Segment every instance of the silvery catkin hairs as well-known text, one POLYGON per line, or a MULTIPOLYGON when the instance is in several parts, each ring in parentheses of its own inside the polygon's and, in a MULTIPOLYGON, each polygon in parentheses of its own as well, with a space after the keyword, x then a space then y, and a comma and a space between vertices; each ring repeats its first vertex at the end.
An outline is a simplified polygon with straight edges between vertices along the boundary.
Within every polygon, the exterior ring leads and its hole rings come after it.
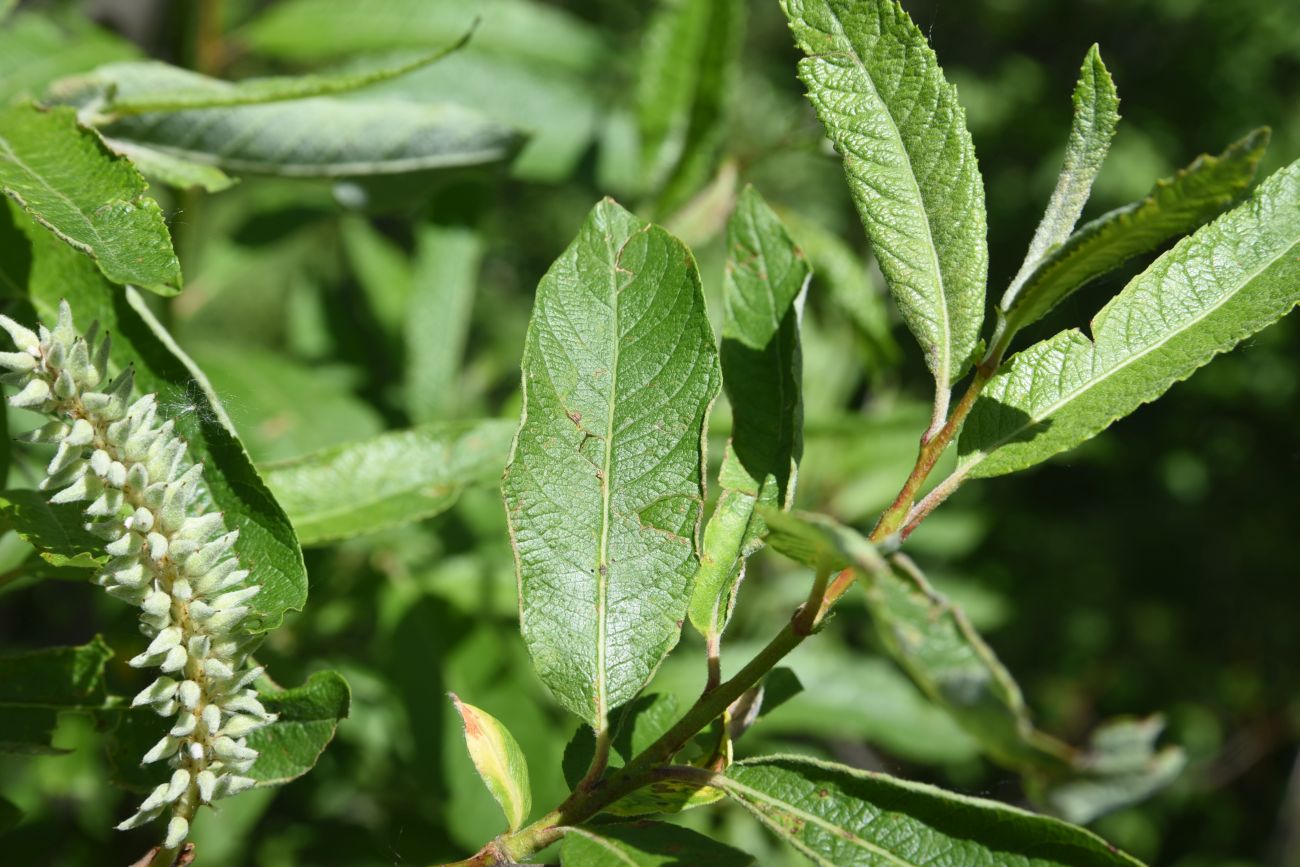
POLYGON ((154 394, 132 400, 133 370, 128 368, 110 382, 107 376, 109 337, 96 341, 96 324, 83 336, 76 332, 70 307, 63 301, 55 328, 34 332, 1 315, 0 322, 20 351, 0 354, 0 365, 10 370, 2 379, 21 388, 9 403, 55 419, 27 436, 28 441, 58 444, 40 488, 53 492, 50 503, 86 501, 87 529, 105 540, 104 550, 111 558, 95 578, 109 593, 141 608, 141 630, 152 642, 128 664, 138 668, 157 666, 163 674, 136 696, 131 706, 150 705, 159 715, 176 717, 173 728, 144 756, 142 764, 167 759, 174 770, 169 781, 158 785, 120 829, 135 828, 171 809, 164 847, 178 849, 188 836, 190 820, 200 805, 250 788, 255 781, 246 775, 259 753, 247 746, 245 736, 273 721, 250 686, 263 670, 247 667, 251 637, 241 627, 249 611, 245 603, 260 591, 231 550, 239 531, 228 529, 220 512, 205 512, 210 499, 199 465, 186 456, 186 442, 173 432, 173 421, 160 418, 154 394))

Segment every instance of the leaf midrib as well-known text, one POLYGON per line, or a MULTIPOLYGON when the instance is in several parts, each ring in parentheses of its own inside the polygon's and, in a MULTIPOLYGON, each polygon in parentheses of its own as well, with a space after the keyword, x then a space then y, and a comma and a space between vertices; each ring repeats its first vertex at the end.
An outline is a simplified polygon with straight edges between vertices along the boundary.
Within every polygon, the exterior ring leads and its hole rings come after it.
POLYGON ((913 169, 911 153, 904 143, 898 124, 887 103, 881 97, 870 72, 846 32, 842 21, 830 0, 826 0, 826 8, 843 41, 847 46, 847 53, 859 69, 876 102, 881 106, 900 151, 906 155, 906 173, 916 197, 924 221, 926 247, 929 252, 938 294, 938 322, 941 328, 942 337, 937 348, 940 354, 939 370, 934 372, 941 388, 949 387, 951 376, 951 329, 945 280, 939 261, 928 207, 913 169))
MULTIPOLYGON (((1100 377, 1089 380, 1082 386, 1064 395, 1042 412, 1029 415, 1030 421, 1019 426, 979 453, 984 456, 962 468, 962 475, 967 474, 1000 447, 1023 432, 1035 426, 1086 392, 1108 381, 1111 377, 1188 331, 1235 298, 1264 272, 1293 252, 1300 248, 1300 241, 1296 241, 1267 260, 1241 280, 1235 290, 1224 294, 1221 298, 1183 326, 1169 332, 1159 340, 1143 348, 1107 371, 1100 377)), ((1094 354, 1098 348, 1097 340, 1086 337, 1094 354)))

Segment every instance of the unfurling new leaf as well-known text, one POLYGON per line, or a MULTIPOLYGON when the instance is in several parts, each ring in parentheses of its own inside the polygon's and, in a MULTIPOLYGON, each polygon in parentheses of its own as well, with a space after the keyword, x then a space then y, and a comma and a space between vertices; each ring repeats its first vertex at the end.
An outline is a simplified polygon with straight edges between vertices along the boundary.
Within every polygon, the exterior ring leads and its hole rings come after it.
POLYGON ((1000 309, 1005 321, 1003 328, 1012 333, 1039 319, 1076 290, 1134 258, 1195 229, 1236 203, 1249 187, 1269 139, 1268 129, 1262 128, 1234 143, 1218 156, 1202 155, 1170 178, 1160 180, 1145 198, 1107 213, 1077 229, 1066 241, 1048 250, 1019 283, 1014 283, 1001 300, 1000 309))
POLYGON ((531 806, 531 792, 527 761, 518 743, 503 723, 485 711, 461 701, 456 695, 452 693, 451 698, 462 720, 467 748, 477 771, 505 815, 511 831, 517 830, 527 819, 531 806))
POLYGON ((520 581, 521 629, 541 678, 565 706, 601 730, 609 710, 634 697, 678 639, 698 561, 696 550, 702 494, 703 425, 719 384, 718 359, 695 264, 688 250, 664 230, 641 221, 608 199, 594 207, 576 239, 541 281, 523 359, 524 410, 503 486, 520 581))
POLYGON ((1074 115, 1064 162, 1057 184, 1022 265, 1003 300, 1014 299, 1022 285, 1045 255, 1069 237, 1088 199, 1092 185, 1103 163, 1118 123, 1118 98, 1113 81, 1101 59, 1098 47, 1094 43, 1086 56, 1073 97, 1074 115))
POLYGON ((925 37, 895 0, 782 0, 798 46, 808 55, 798 65, 811 101, 842 157, 852 196, 905 322, 920 343, 945 405, 948 389, 969 368, 983 321, 987 259, 986 222, 983 183, 956 90, 947 82, 925 37))
POLYGON ((811 275, 806 260, 757 191, 748 186, 741 196, 727 230, 728 256, 724 281, 725 314, 721 359, 724 385, 732 406, 733 427, 720 472, 721 495, 707 525, 690 608, 691 621, 706 637, 716 638, 727 625, 747 558, 760 548, 765 529, 754 508, 759 504, 787 508, 792 503, 802 443, 801 365, 797 301, 811 275))

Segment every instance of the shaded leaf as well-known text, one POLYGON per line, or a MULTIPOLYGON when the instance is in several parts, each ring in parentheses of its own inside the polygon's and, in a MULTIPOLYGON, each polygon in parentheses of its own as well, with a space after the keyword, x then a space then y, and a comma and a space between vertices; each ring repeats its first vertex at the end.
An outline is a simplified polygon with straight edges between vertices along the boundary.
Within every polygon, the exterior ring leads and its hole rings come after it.
POLYGON ((262 633, 278 627, 286 611, 303 609, 307 592, 307 579, 300 549, 288 519, 262 483, 205 378, 153 316, 138 293, 128 289, 125 293, 105 281, 89 262, 25 220, 20 222, 32 244, 31 302, 43 320, 54 321, 60 299, 68 300, 82 328, 95 319, 112 337, 111 367, 118 370, 134 366, 137 393, 156 393, 162 407, 190 407, 191 411, 174 414, 176 432, 186 440, 190 457, 204 465, 204 479, 216 507, 223 511, 228 525, 241 531, 234 548, 241 560, 252 568, 263 590, 249 603, 253 613, 247 622, 251 631, 262 633))
POLYGON ((413 420, 419 422, 454 415, 459 380, 485 243, 477 232, 465 226, 444 226, 425 223, 417 227, 415 256, 412 265, 412 285, 405 316, 406 372, 406 406, 413 420))
POLYGON ((431 517, 454 505, 464 485, 489 483, 499 478, 507 457, 514 426, 504 419, 457 422, 436 422, 407 430, 386 432, 370 439, 331 448, 264 468, 267 484, 289 516, 302 543, 308 545, 352 537, 431 517))
POLYGON ((108 279, 118 283, 136 285, 166 296, 180 291, 181 270, 159 205, 145 194, 146 182, 129 161, 112 153, 94 132, 79 127, 73 110, 62 108, 47 110, 23 104, 0 111, 0 188, 45 228, 73 248, 93 259, 108 279))
POLYGON ((43 560, 56 567, 96 568, 108 559, 108 555, 101 553, 104 544, 102 540, 86 531, 83 507, 78 504, 50 504, 46 493, 30 490, 12 490, 0 494, 0 514, 8 525, 25 541, 34 546, 43 560))
POLYGON ((504 492, 520 578, 522 632, 542 679, 566 707, 597 727, 604 728, 609 710, 638 693, 678 638, 697 564, 696 546, 702 497, 702 438, 707 412, 719 386, 717 356, 692 255, 678 241, 607 200, 595 206, 576 239, 541 281, 523 355, 524 414, 505 478, 504 492))
POLYGON ((1140 864, 1087 830, 995 802, 947 792, 935 787, 795 756, 775 756, 738 762, 710 781, 755 815, 766 826, 817 864, 829 867, 907 867, 949 862, 971 867, 1103 867, 1140 864))
POLYGON ((515 738, 499 720, 482 710, 463 702, 453 693, 451 698, 462 721, 467 748, 479 775, 505 814, 510 831, 516 831, 526 821, 531 808, 531 794, 527 761, 515 738))
POLYGON ((7 832, 20 823, 23 817, 23 813, 17 806, 7 799, 0 797, 0 836, 2 836, 7 832))
POLYGON ((1094 43, 1085 58, 1073 96, 1074 114, 1062 170, 1044 215, 1030 243, 1028 252, 1004 299, 1014 299, 1026 280, 1048 252, 1062 243, 1069 237, 1089 197, 1092 185, 1104 161, 1119 120, 1118 108, 1119 102, 1113 81, 1101 59, 1098 46, 1094 43))
POLYGON ((319 60, 365 52, 408 48, 422 50, 429 45, 448 42, 464 33, 477 18, 481 21, 470 43, 472 50, 506 58, 515 58, 570 68, 582 72, 594 72, 607 57, 607 49, 598 31, 559 8, 528 0, 479 0, 471 5, 454 0, 355 0, 344 5, 330 0, 291 0, 275 4, 237 35, 260 53, 293 60, 319 60))
POLYGON ((834 521, 818 514, 798 511, 784 512, 768 507, 760 507, 758 511, 768 527, 769 533, 768 541, 772 548, 795 561, 821 571, 833 572, 845 568, 851 562, 839 540, 839 534, 845 530, 834 521))
POLYGON ((744 33, 744 4, 739 0, 661 0, 646 29, 637 78, 638 124, 641 136, 641 160, 648 188, 659 194, 659 211, 670 214, 703 186, 713 174, 724 129, 728 102, 733 92, 737 64, 744 33))
POLYGON ((1042 317, 1075 290, 1139 255, 1193 230, 1238 201, 1250 185, 1269 138, 1268 129, 1259 129, 1233 144, 1218 156, 1203 155, 1170 178, 1159 180, 1146 198, 1111 211, 1084 225, 1060 245, 1049 249, 1020 286, 1011 287, 1000 302, 1007 321, 1005 327, 1013 331, 1042 317))
POLYGON ((712 867, 746 867, 756 862, 748 854, 724 845, 694 831, 677 826, 654 822, 638 822, 627 824, 610 824, 587 828, 571 828, 566 833, 560 855, 562 867, 684 867, 688 865, 708 865, 712 867))
POLYGON ((333 737, 338 724, 349 715, 351 696, 347 682, 334 670, 313 673, 302 686, 286 690, 260 692, 259 699, 269 711, 279 716, 274 723, 248 735, 249 746, 259 751, 259 756, 248 775, 258 780, 261 786, 281 785, 308 773, 333 737))
POLYGON ((105 664, 114 654, 101 637, 97 636, 89 643, 81 646, 52 648, 16 655, 0 657, 0 753, 58 753, 63 751, 53 747, 51 739, 61 710, 93 710, 105 705, 106 696, 102 680, 105 664))
POLYGON ((947 83, 923 34, 894 0, 783 0, 782 4, 798 45, 808 57, 799 62, 799 75, 809 89, 808 96, 842 157, 852 195, 902 316, 925 351, 926 361, 942 394, 965 372, 974 353, 983 317, 987 251, 983 185, 965 119, 954 88, 947 83))
POLYGON ((725 314, 721 355, 723 380, 732 408, 732 432, 720 471, 721 494, 706 527, 689 613, 693 625, 708 638, 720 636, 730 617, 747 558, 760 548, 766 529, 755 513, 757 503, 786 509, 793 501, 798 462, 802 453, 801 361, 796 303, 811 274, 806 261, 771 210, 752 187, 745 188, 727 228, 728 256, 724 280, 725 314))
POLYGON ((1074 328, 1019 352, 985 388, 960 433, 958 477, 989 477, 1025 468, 1087 440, 1142 404, 1153 400, 1214 357, 1289 312, 1300 298, 1300 161, 1268 178, 1245 203, 1204 227, 1160 257, 1099 312, 1091 324, 1092 340, 1074 328))

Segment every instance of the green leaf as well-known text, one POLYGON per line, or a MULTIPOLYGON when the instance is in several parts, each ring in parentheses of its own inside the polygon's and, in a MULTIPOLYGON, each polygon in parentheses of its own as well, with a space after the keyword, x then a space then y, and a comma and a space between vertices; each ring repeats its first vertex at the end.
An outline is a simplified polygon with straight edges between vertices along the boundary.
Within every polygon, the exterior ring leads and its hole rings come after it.
POLYGON ((659 193, 659 211, 670 214, 708 181, 715 169, 744 34, 744 4, 738 0, 661 0, 645 31, 637 79, 636 99, 641 140, 641 159, 648 188, 659 193))
MULTIPOLYGON (((875 630, 887 652, 929 698, 948 711, 964 729, 975 737, 992 758, 1012 768, 1042 771, 1058 775, 1068 772, 1073 753, 1066 744, 1034 728, 1018 685, 971 624, 963 611, 938 594, 909 559, 898 555, 885 564, 877 559, 856 558, 875 630)), ((854 540, 854 544, 865 545, 865 541, 854 540)))
POLYGON ((1104 867, 1140 864, 1087 830, 995 802, 946 792, 935 787, 795 756, 775 756, 739 762, 709 781, 756 816, 766 826, 817 864, 829 867, 905 867, 949 863, 972 867, 1104 867))
POLYGON ((1108 812, 1142 801, 1174 781, 1187 765, 1186 753, 1174 746, 1156 750, 1156 742, 1164 727, 1164 721, 1159 716, 1140 719, 1120 719, 1107 721, 1093 732, 1088 746, 1075 760, 1075 772, 1064 779, 1031 782, 1032 798, 1054 814, 1074 823, 1085 824, 1108 812))
MULTIPOLYGON (((247 105, 137 115, 102 124, 99 129, 108 138, 130 146, 147 147, 177 159, 240 173, 258 173, 297 177, 333 177, 399 173, 480 164, 509 158, 519 142, 517 133, 469 109, 453 105, 319 97, 269 105, 247 105)), ((54 96, 76 102, 113 88, 122 98, 167 89, 211 94, 213 99, 224 98, 232 84, 153 61, 110 65, 73 81, 54 96)))
POLYGON ((424 50, 431 44, 445 43, 463 34, 477 19, 481 20, 470 44, 472 50, 501 58, 526 60, 586 73, 596 72, 607 59, 607 48, 597 30, 562 9, 527 0, 481 0, 469 5, 456 0, 355 0, 342 4, 329 0, 288 0, 274 5, 237 35, 256 52, 298 61, 319 60, 365 52, 404 49, 424 50))
POLYGON ((694 831, 682 827, 655 822, 637 822, 628 824, 604 824, 592 828, 574 827, 566 832, 560 855, 562 867, 681 867, 685 865, 708 865, 712 867, 747 867, 756 861, 746 853, 724 845, 694 831))
POLYGON ((406 319, 406 308, 412 292, 412 268, 404 251, 362 217, 350 214, 340 222, 341 236, 351 270, 365 295, 371 311, 388 338, 396 342, 403 335, 406 319))
POLYGON ((830 519, 818 514, 798 511, 784 512, 773 508, 760 506, 758 510, 769 531, 768 541, 772 548, 795 561, 820 571, 833 572, 847 567, 851 561, 841 542, 841 536, 849 531, 830 519))
POLYGON ((152 148, 110 138, 103 141, 114 152, 130 160, 140 172, 149 179, 182 189, 202 189, 208 192, 220 192, 233 186, 237 181, 214 166, 189 161, 152 148))
POLYGON ((1008 321, 1004 327, 1014 331, 1041 318, 1078 288, 1170 240, 1194 230, 1240 200, 1249 187, 1268 143, 1269 131, 1263 127, 1231 145, 1219 156, 1203 155, 1170 178, 1160 180, 1145 198, 1107 213, 1081 227, 1063 243, 1046 251, 1019 287, 1014 286, 1004 295, 1000 306, 1008 321))
POLYGON ((311 545, 374 532, 437 515, 454 504, 464 486, 498 480, 509 451, 514 425, 502 419, 458 422, 437 422, 406 430, 388 432, 366 440, 335 447, 264 468, 266 482, 290 518, 303 544, 311 545))
POLYGON ((460 226, 442 226, 426 223, 417 227, 415 253, 412 269, 412 289, 405 314, 406 358, 406 406, 413 420, 420 422, 454 415, 464 352, 485 244, 483 238, 471 228, 460 226))
POLYGON ((1118 107, 1119 101, 1113 81, 1101 59, 1098 46, 1094 43, 1085 58, 1073 96, 1074 115, 1062 170, 1043 217, 1031 241, 1027 255, 1004 298, 1004 307, 1013 301, 1034 269, 1052 249, 1060 245, 1070 236, 1089 197, 1093 183, 1105 159, 1119 120, 1118 107))
POLYGON ((526 821, 531 808, 531 792, 527 761, 515 738, 501 722, 483 710, 463 702, 453 693, 451 698, 462 721, 468 751, 479 775, 506 816, 510 831, 516 831, 526 821))
POLYGON ((309 772, 334 736, 338 723, 349 715, 351 699, 349 686, 342 676, 333 670, 313 673, 302 686, 286 690, 260 692, 259 699, 270 712, 277 715, 277 721, 248 735, 248 745, 261 753, 248 775, 258 780, 261 786, 282 785, 309 772))
POLYGON ((60 710, 99 709, 107 701, 102 680, 105 664, 114 654, 103 639, 97 636, 89 643, 83 646, 51 648, 17 655, 0 657, 0 753, 61 753, 51 742, 60 710))
MULTIPOLYGON (((176 68, 154 60, 108 65, 86 80, 89 90, 96 93, 95 111, 107 120, 134 115, 214 108, 246 106, 333 95, 353 91, 396 78, 435 63, 464 46, 470 37, 467 33, 453 44, 405 61, 349 73, 254 78, 236 82, 224 82, 197 77, 182 85, 183 77, 170 75, 176 68)), ((77 89, 79 83, 73 79, 61 87, 77 89)), ((84 96, 74 101, 84 105, 84 96)))
POLYGON ((82 506, 78 504, 50 504, 46 494, 32 490, 12 490, 0 493, 0 516, 24 540, 36 548, 42 559, 57 567, 95 568, 105 563, 109 556, 102 553, 103 540, 89 533, 85 528, 86 520, 82 506))
POLYGON ((942 394, 965 372, 975 351, 983 316, 987 250, 983 183, 956 90, 946 82, 926 39, 895 0, 781 0, 796 41, 807 56, 798 67, 818 115, 843 158, 851 192, 880 265, 904 319, 924 349, 928 365, 942 394))
POLYGON ((1300 164, 1296 162, 1264 181, 1248 201, 1181 241, 1136 278, 1091 321, 1092 340, 1074 328, 1016 354, 984 390, 960 433, 957 477, 997 476, 1027 467, 1089 439, 1137 407, 1156 398, 1210 360, 1289 312, 1300 298, 1300 164))
POLYGON ((58 10, 43 8, 40 12, 28 11, 17 15, 0 27, 0 103, 11 103, 22 97, 39 98, 50 82, 65 76, 86 71, 106 63, 134 58, 140 53, 131 43, 97 26, 81 10, 58 10))
POLYGON ((697 564, 696 546, 703 493, 702 467, 706 416, 719 387, 717 352, 705 311, 698 273, 689 250, 662 229, 642 222, 609 199, 594 207, 578 236, 541 281, 525 347, 523 365, 524 411, 503 486, 520 581, 521 629, 541 678, 567 708, 602 730, 609 710, 637 694, 679 637, 697 564))
POLYGON ((159 205, 145 194, 146 182, 129 161, 112 153, 94 132, 79 127, 71 109, 42 110, 28 104, 0 110, 0 187, 34 219, 64 242, 94 260, 106 277, 116 283, 133 284, 165 296, 177 293, 181 285, 180 267, 159 205))
POLYGON ((721 355, 723 380, 732 408, 732 432, 720 471, 721 495, 706 528, 689 614, 692 622, 707 638, 720 636, 730 617, 747 558, 760 548, 766 529, 754 510, 758 503, 787 509, 793 500, 798 461, 802 453, 801 361, 796 303, 811 274, 806 260, 760 195, 750 186, 743 191, 727 228, 728 257, 724 279, 725 314, 721 355))
POLYGON ((191 458, 204 464, 204 478, 215 505, 225 513, 227 524, 241 531, 234 548, 242 561, 254 567, 262 590, 249 604, 254 613, 248 622, 253 632, 266 632, 280 625, 286 610, 302 610, 307 595, 307 579, 301 552, 290 522, 262 482, 203 375, 156 320, 139 294, 129 289, 124 293, 104 280, 89 262, 25 220, 19 221, 32 244, 31 300, 42 320, 53 322, 61 299, 67 299, 82 327, 97 319, 102 330, 112 334, 111 366, 118 370, 134 365, 137 393, 156 393, 160 406, 187 410, 173 415, 177 433, 185 438, 191 458))

